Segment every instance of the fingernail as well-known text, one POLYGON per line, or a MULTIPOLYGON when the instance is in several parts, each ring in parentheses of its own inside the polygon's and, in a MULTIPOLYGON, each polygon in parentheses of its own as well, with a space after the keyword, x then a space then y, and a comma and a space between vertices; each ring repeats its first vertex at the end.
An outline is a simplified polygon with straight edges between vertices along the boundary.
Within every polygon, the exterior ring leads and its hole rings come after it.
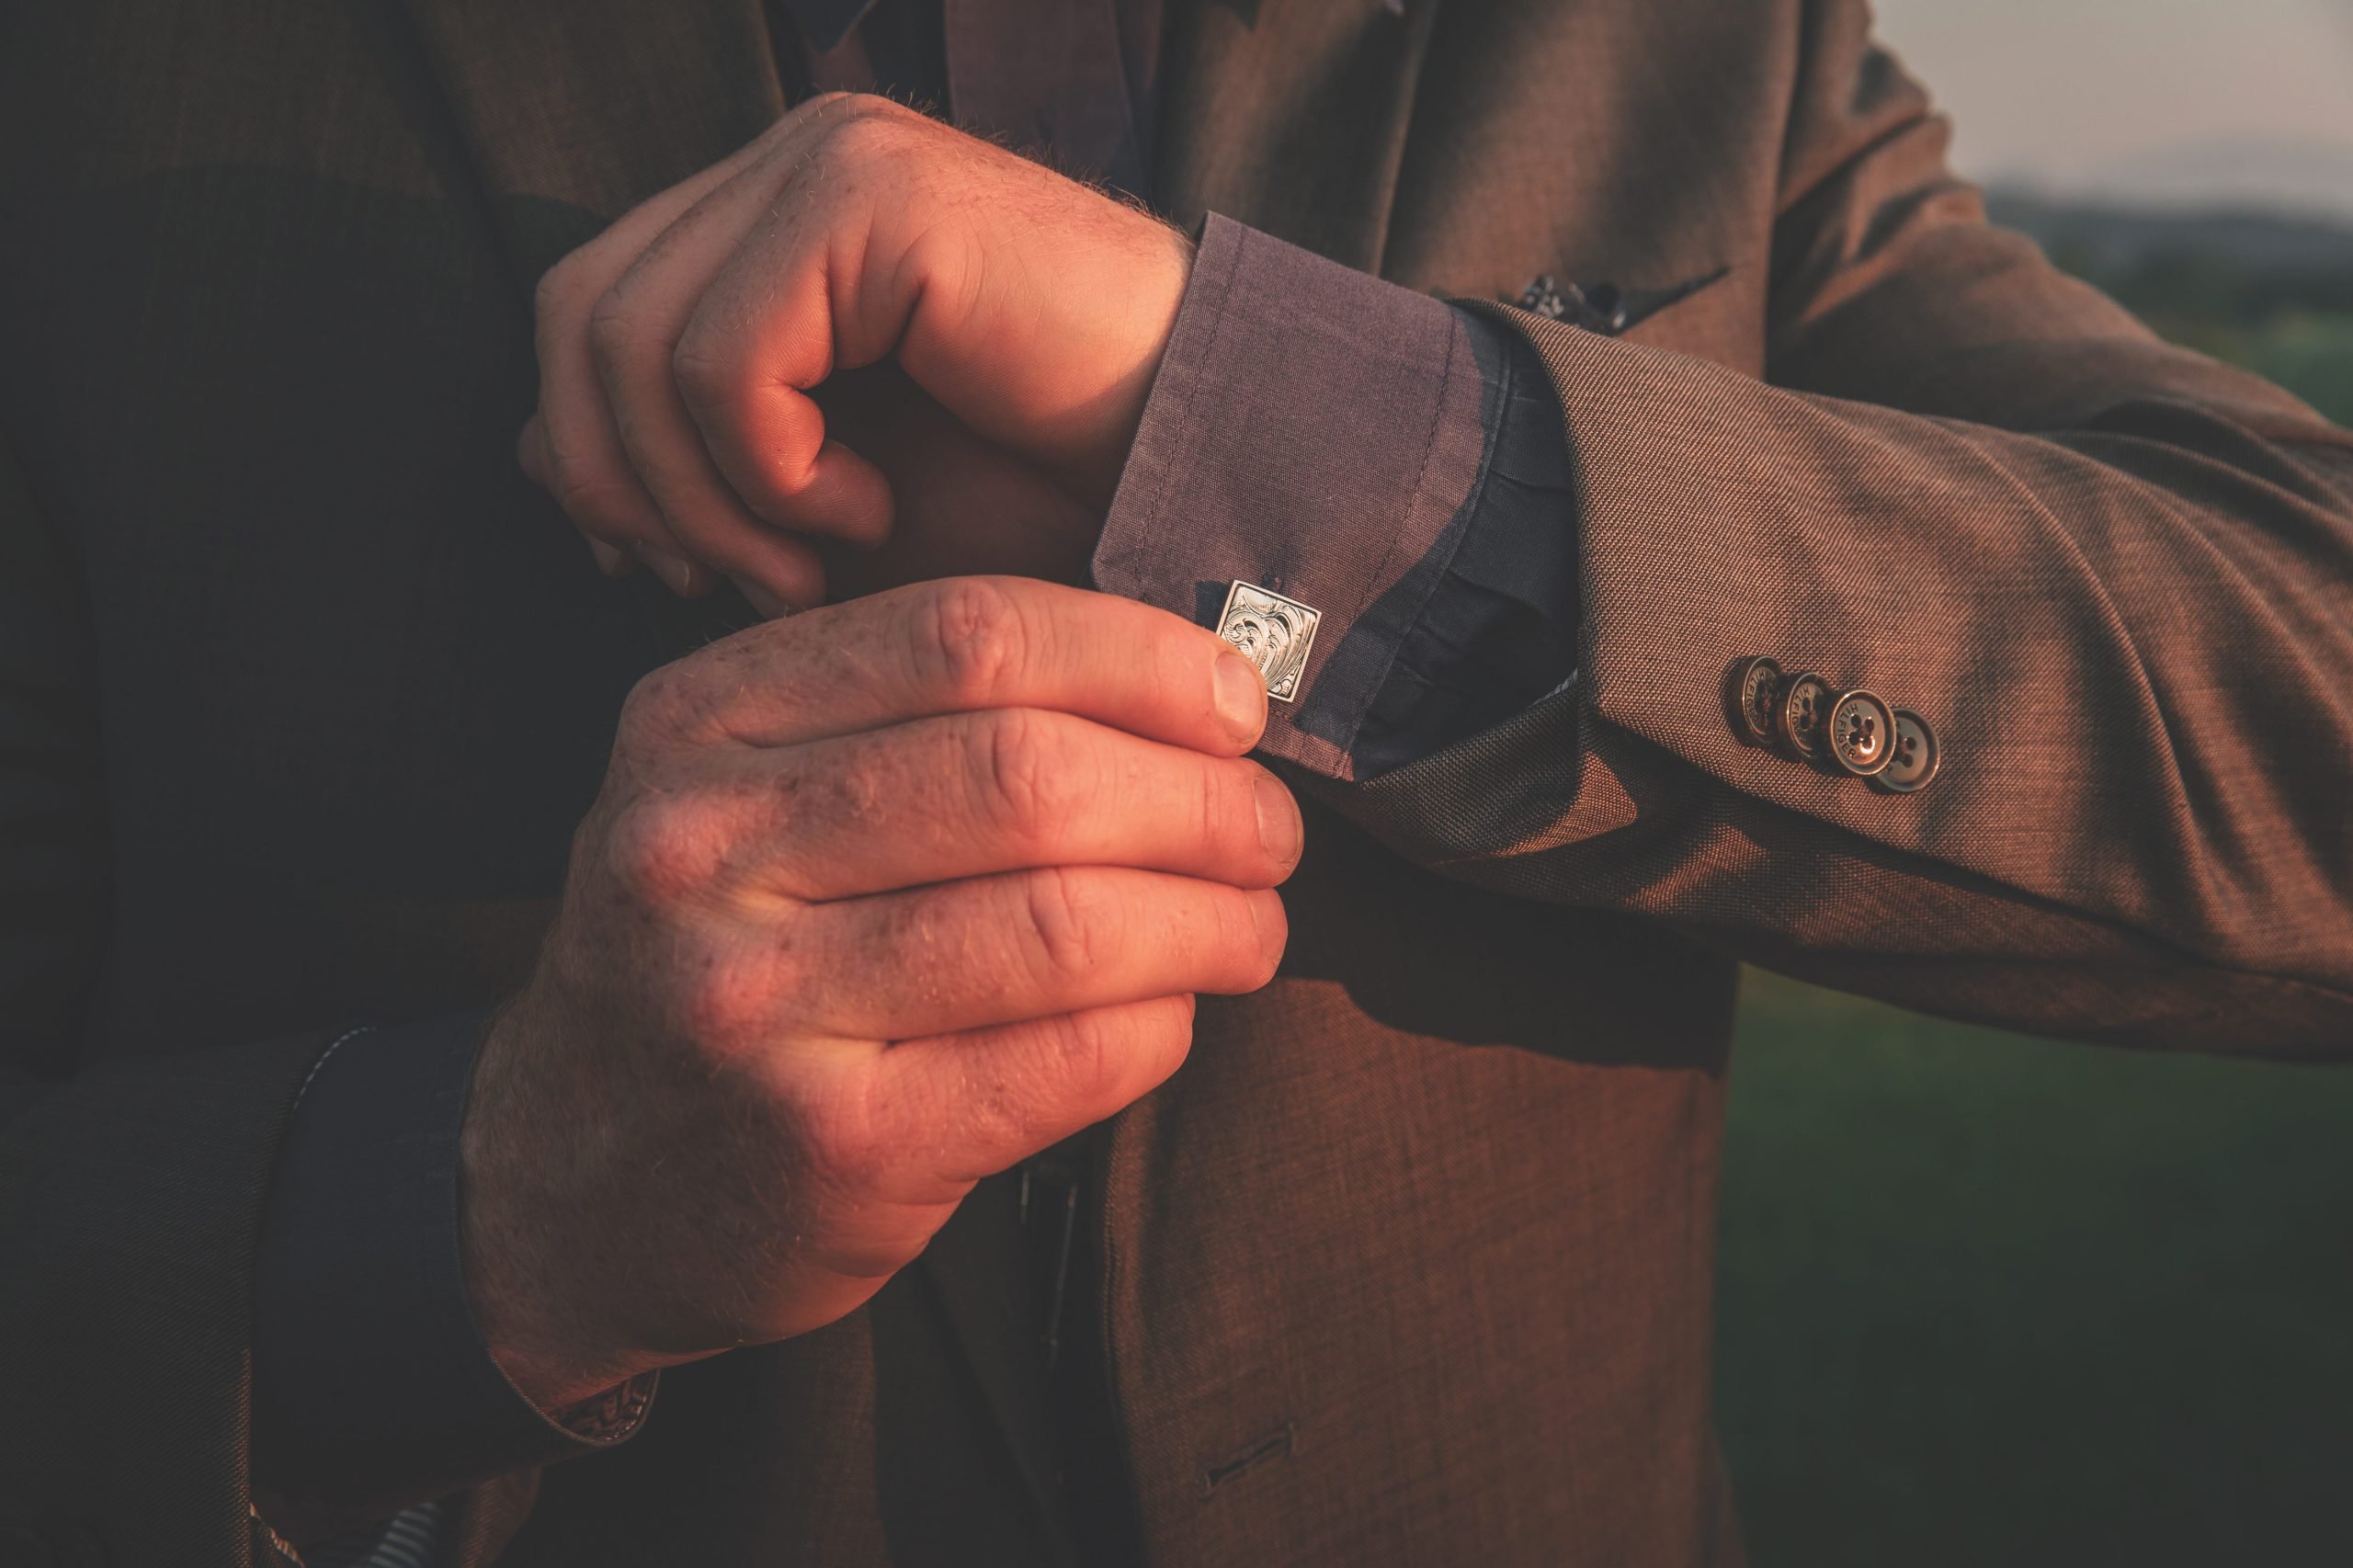
POLYGON ((1213 675, 1214 700, 1218 713, 1238 739, 1254 742, 1265 728, 1267 699, 1264 680, 1256 666, 1236 653, 1220 655, 1213 675))
POLYGON ((751 579, 731 574, 731 580, 754 609, 767 619, 778 619, 793 614, 791 606, 751 579))
POLYGON ((1289 867, 1299 854, 1302 834, 1301 815, 1290 792, 1271 774, 1262 774, 1256 779, 1254 790, 1257 828, 1263 849, 1279 863, 1289 867))
POLYGON ((598 570, 608 577, 620 577, 630 569, 629 558, 617 549, 604 541, 591 538, 585 541, 598 570))
POLYGON ((692 563, 667 552, 642 544, 634 544, 631 549, 641 562, 654 571, 676 594, 683 597, 696 597, 699 591, 696 569, 692 563))

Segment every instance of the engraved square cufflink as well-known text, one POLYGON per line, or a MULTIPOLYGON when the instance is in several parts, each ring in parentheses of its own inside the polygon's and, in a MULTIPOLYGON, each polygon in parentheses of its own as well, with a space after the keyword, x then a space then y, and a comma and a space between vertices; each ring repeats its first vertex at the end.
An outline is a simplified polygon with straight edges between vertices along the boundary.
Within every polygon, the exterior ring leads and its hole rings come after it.
POLYGON ((1265 679, 1270 698, 1288 702, 1295 699, 1320 619, 1320 612, 1306 605, 1247 583, 1234 581, 1215 630, 1253 663, 1265 679))

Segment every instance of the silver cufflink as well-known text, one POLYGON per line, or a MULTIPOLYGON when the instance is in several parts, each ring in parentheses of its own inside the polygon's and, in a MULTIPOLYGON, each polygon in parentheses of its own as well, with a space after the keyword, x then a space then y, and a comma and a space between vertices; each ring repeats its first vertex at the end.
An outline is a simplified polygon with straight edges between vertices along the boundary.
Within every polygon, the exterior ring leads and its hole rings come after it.
POLYGON ((1306 605, 1247 583, 1234 581, 1217 624, 1217 632, 1245 655, 1260 671, 1271 698, 1288 702, 1295 699, 1320 619, 1320 612, 1306 605))

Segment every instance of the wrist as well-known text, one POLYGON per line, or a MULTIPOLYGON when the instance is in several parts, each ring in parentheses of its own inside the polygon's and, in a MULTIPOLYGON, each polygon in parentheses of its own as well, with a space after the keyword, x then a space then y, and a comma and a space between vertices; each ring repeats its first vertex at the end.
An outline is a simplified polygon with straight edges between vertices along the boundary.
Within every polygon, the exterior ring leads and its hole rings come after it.
POLYGON ((550 1074, 529 1073, 528 1063, 543 1054, 538 1007, 528 994, 499 1015, 484 1041, 476 1067, 459 1150, 460 1255, 468 1300, 483 1339, 498 1367, 533 1405, 554 1420, 659 1365, 653 1356, 627 1353, 609 1316, 622 1283, 604 1265, 603 1254, 570 1221, 582 1208, 576 1138, 564 1135, 563 1125, 587 1125, 528 1092, 526 1080, 548 1083, 550 1074))
POLYGON ((1131 370, 1120 381, 1117 395, 1106 401, 1112 412, 1097 444, 1079 466, 1074 492, 1098 521, 1111 503, 1136 439, 1191 283, 1196 249, 1193 240, 1172 225, 1133 213, 1140 226, 1131 291, 1117 304, 1126 326, 1136 334, 1131 370))

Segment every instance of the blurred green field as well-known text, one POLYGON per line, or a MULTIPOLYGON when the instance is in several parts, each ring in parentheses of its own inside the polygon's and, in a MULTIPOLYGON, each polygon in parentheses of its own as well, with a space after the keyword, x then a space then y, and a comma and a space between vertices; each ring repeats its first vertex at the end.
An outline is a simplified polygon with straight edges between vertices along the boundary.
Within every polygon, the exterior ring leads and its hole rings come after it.
POLYGON ((1733 1062, 1723 1204, 1718 1413, 1753 1557, 1759 1567, 2353 1563, 2353 1073, 2124 1052, 2039 1041, 1916 1017, 1751 971, 1733 1062))
MULTIPOLYGON (((2040 1041, 1933 1020, 1750 971, 1733 1066, 1723 1204, 1718 1371, 1719 1419, 1753 1559, 1759 1568, 1925 1568, 2353 1564, 2353 1071, 2154 1056, 2040 1041)), ((2161 227, 2101 213, 2025 214, 2056 256, 2134 306, 2171 336, 2275 378, 2338 422, 2353 423, 2353 265, 2337 267, 2326 235, 2261 233, 2243 251, 2220 220, 2161 227)))

